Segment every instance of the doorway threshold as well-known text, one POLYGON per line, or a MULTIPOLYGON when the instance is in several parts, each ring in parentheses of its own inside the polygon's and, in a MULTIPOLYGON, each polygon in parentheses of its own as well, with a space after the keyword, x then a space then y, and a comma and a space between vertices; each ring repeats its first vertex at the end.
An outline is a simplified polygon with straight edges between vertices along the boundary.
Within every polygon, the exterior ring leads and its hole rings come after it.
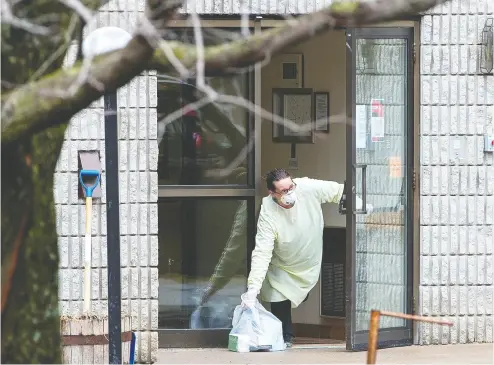
POLYGON ((327 348, 336 349, 346 348, 346 345, 345 341, 341 340, 327 338, 309 337, 295 337, 292 349, 325 349, 327 348))
POLYGON ((345 344, 304 344, 302 345, 293 345, 292 349, 328 349, 343 350, 347 349, 345 344))

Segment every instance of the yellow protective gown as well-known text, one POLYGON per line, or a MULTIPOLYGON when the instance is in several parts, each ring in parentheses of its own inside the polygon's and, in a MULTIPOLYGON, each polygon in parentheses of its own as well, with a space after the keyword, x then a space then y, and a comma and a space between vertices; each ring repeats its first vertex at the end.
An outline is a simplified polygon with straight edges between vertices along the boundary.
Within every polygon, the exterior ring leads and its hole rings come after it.
POLYGON ((309 292, 317 283, 320 273, 322 259, 323 245, 322 241, 324 222, 321 204, 330 202, 339 203, 342 195, 344 185, 335 182, 312 179, 306 177, 293 179, 297 186, 295 191, 297 198, 295 205, 289 209, 281 208, 270 196, 263 198, 258 222, 255 248, 252 254, 251 269, 248 279, 248 287, 260 290, 261 299, 267 302, 277 302, 289 299, 292 304, 292 308, 296 308, 306 297, 309 292))

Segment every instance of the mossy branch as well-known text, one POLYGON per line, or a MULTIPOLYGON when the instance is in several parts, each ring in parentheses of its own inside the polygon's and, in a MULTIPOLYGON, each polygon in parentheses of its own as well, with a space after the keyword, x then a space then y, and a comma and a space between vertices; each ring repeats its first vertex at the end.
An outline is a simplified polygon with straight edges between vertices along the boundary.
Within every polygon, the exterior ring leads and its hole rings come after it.
POLYGON ((143 37, 139 36, 132 39, 130 43, 123 49, 95 58, 92 63, 87 77, 79 82, 79 76, 83 67, 81 63, 71 68, 64 70, 60 70, 33 83, 29 83, 2 97, 2 143, 14 141, 23 136, 39 132, 47 128, 64 122, 99 98, 105 90, 115 90, 129 82, 142 71, 142 65, 147 63, 152 56, 152 49, 143 37))
MULTIPOLYGON (((2 142, 8 142, 44 129, 66 120, 98 99, 106 92, 113 91, 127 83, 145 69, 151 69, 170 74, 177 73, 160 46, 152 57, 139 53, 135 39, 126 48, 106 54, 93 61, 90 72, 91 78, 104 86, 104 89, 95 88, 89 80, 85 80, 78 85, 73 93, 53 93, 54 90, 62 91, 66 90, 77 82, 82 67, 80 63, 67 70, 60 70, 36 82, 24 85, 7 94, 2 96, 2 142)), ((253 36, 221 45, 208 47, 204 51, 205 70, 208 75, 215 75, 228 73, 235 69, 252 65, 329 29, 337 27, 355 27, 399 19, 408 16, 417 15, 446 0, 374 0, 363 1, 337 2, 322 10, 298 18, 296 22, 288 22, 285 26, 269 30, 253 36)), ((192 73, 197 60, 197 47, 178 42, 167 42, 167 46, 182 63, 192 73)))

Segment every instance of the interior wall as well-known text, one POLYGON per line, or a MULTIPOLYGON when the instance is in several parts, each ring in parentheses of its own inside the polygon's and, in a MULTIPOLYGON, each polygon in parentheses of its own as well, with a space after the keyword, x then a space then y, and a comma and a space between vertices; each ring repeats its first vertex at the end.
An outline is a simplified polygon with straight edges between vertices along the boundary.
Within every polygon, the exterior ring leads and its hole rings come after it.
MULTIPOLYGON (((290 144, 282 143, 273 143, 272 138, 272 122, 263 119, 261 139, 262 152, 261 157, 261 170, 263 174, 274 168, 285 168, 295 177, 309 177, 319 179, 336 181, 341 183, 345 180, 346 168, 346 41, 345 31, 331 31, 326 33, 285 52, 303 53, 304 59, 304 87, 311 88, 315 91, 326 91, 330 93, 330 133, 316 132, 315 144, 298 144, 296 148, 296 154, 298 161, 298 170, 289 170, 288 165, 290 157, 290 144)), ((319 282, 310 293, 309 299, 293 311, 293 323, 324 324, 325 319, 319 315, 320 290, 319 282)), ((261 96, 262 107, 268 111, 272 111, 272 88, 280 87, 276 69, 281 66, 279 58, 275 57, 271 62, 262 69, 261 96)), ((337 204, 326 204, 322 206, 326 226, 346 227, 345 216, 339 215, 337 204)), ((263 195, 267 194, 267 188, 263 186, 263 195)))

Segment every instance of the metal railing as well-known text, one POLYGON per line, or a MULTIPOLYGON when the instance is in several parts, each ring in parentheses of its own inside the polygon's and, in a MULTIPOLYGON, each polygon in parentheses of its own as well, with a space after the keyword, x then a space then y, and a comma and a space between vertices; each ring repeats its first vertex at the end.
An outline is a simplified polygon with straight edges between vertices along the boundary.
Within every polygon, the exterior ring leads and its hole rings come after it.
POLYGON ((369 332, 368 344, 367 359, 367 364, 376 364, 377 348, 379 328, 380 317, 383 316, 399 318, 411 320, 416 321, 433 323, 442 325, 453 326, 452 322, 426 317, 401 313, 392 312, 375 310, 371 310, 369 332))

